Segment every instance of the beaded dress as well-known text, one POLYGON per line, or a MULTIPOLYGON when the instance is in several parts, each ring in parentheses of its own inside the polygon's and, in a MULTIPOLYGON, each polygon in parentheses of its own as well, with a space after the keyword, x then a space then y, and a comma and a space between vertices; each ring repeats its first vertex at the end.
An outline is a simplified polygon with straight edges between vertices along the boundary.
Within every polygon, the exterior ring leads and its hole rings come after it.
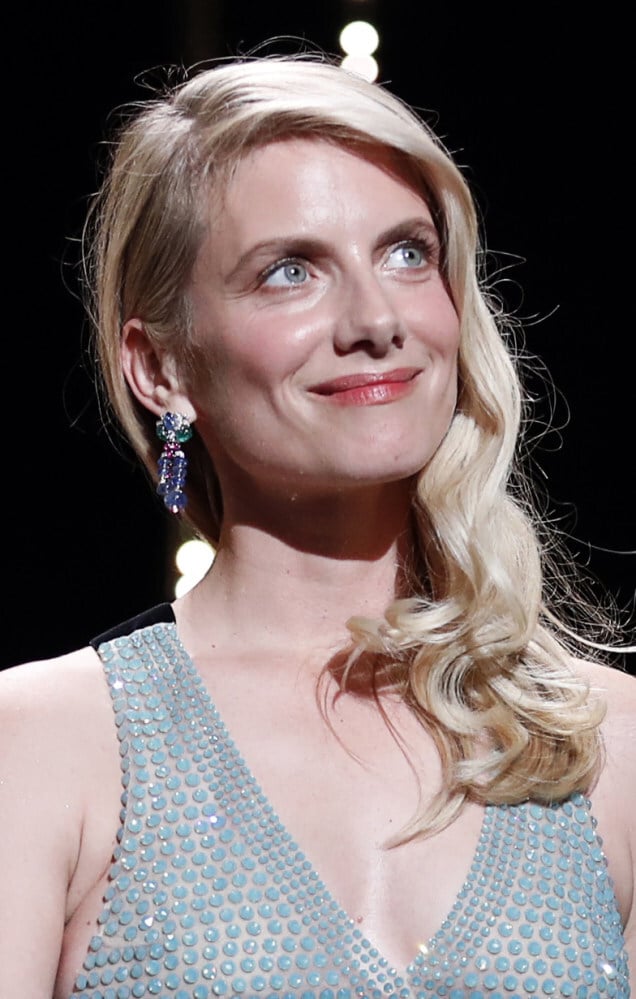
POLYGON ((167 619, 95 644, 102 659, 111 692, 120 743, 123 779, 121 826, 102 913, 72 996, 84 999, 134 999, 159 996, 171 999, 213 999, 217 996, 268 999, 431 999, 520 999, 525 996, 628 999, 630 992, 624 943, 614 893, 587 800, 578 794, 558 806, 486 806, 479 842, 468 875, 446 920, 406 968, 393 968, 343 910, 279 820, 242 759, 179 639, 169 604, 133 621, 133 625, 167 619))

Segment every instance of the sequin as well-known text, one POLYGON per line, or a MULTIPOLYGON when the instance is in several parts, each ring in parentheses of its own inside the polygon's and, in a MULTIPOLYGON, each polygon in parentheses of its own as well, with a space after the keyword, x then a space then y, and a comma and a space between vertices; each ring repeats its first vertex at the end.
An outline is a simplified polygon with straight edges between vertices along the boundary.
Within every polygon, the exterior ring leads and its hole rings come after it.
POLYGON ((192 663, 178 641, 174 624, 159 624, 99 647, 111 691, 122 759, 123 818, 101 914, 73 994, 74 999, 135 999, 157 995, 170 999, 212 999, 216 996, 267 999, 395 999, 515 999, 522 996, 601 996, 629 999, 625 949, 615 898, 589 804, 580 794, 555 807, 532 803, 487 807, 473 862, 450 913, 430 941, 413 944, 414 958, 406 969, 393 969, 333 898, 279 820, 241 758, 192 663))

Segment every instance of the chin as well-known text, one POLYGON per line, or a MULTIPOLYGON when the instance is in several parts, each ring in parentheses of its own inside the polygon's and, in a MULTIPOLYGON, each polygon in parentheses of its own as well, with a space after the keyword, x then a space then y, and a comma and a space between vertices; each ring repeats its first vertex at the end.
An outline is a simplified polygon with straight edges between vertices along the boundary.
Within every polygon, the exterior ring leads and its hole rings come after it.
POLYGON ((402 482, 408 485, 419 476, 420 472, 429 459, 422 461, 388 461, 371 463, 367 461, 360 462, 359 458, 342 468, 332 470, 331 474, 327 473, 322 476, 323 484, 339 490, 346 489, 372 488, 387 485, 394 485, 402 482))
POLYGON ((406 452, 401 448, 389 444, 358 451, 351 459, 345 462, 344 468, 346 476, 375 484, 394 482, 417 477, 430 461, 440 445, 436 442, 435 447, 427 448, 418 447, 406 452))

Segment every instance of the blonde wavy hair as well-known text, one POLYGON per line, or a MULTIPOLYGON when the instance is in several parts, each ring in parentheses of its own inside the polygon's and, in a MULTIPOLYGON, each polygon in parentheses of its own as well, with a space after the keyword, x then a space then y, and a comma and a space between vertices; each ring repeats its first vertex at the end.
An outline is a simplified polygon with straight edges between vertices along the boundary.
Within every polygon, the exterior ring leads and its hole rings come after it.
MULTIPOLYGON (((353 148, 388 147, 409 171, 430 205, 443 245, 443 271, 461 321, 458 404, 449 431, 432 460, 420 474, 413 501, 415 548, 408 595, 390 605, 383 620, 352 619, 349 623, 355 648, 344 674, 345 683, 367 653, 388 665, 388 676, 435 738, 442 761, 445 784, 430 806, 420 809, 401 838, 440 828, 452 819, 466 798, 485 803, 511 803, 530 798, 549 803, 590 787, 599 764, 601 705, 590 701, 586 685, 574 675, 558 620, 544 604, 541 547, 534 527, 530 492, 514 463, 522 415, 522 393, 507 328, 479 284, 478 220, 469 187, 439 140, 418 116, 384 88, 370 84, 321 58, 268 58, 229 63, 201 72, 163 97, 142 104, 119 132, 106 180, 89 216, 86 261, 101 369, 110 402, 131 443, 154 479, 159 448, 152 415, 135 401, 121 372, 120 341, 122 326, 132 316, 141 317, 151 340, 190 364, 191 322, 187 286, 205 231, 209 195, 221 195, 234 167, 254 148, 288 136, 318 138, 353 148)), ((222 497, 210 459, 196 433, 189 445, 188 517, 199 533, 216 543, 222 519, 222 497)))

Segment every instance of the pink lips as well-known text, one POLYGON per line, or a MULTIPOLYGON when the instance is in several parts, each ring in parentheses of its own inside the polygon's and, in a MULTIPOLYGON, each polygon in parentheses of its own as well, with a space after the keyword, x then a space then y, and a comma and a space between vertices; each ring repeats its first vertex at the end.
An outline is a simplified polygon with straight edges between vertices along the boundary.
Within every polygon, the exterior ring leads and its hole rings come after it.
POLYGON ((412 389, 416 378, 422 369, 418 368, 401 368, 386 372, 363 373, 346 376, 312 386, 311 391, 341 405, 380 405, 394 401, 409 393, 412 389))

